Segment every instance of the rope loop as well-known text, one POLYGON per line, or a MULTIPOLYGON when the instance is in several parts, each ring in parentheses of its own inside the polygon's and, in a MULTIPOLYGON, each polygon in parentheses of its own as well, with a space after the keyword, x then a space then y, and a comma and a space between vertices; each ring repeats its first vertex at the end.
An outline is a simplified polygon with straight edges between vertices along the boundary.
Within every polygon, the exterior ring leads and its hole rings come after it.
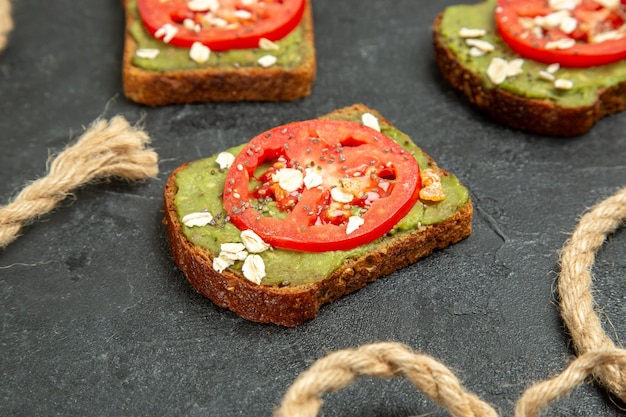
MULTIPOLYGON (((592 292, 592 276, 591 269, 595 260, 595 255, 605 241, 608 235, 616 231, 626 219, 626 187, 597 205, 581 217, 578 225, 561 252, 561 270, 557 289, 560 299, 561 315, 572 339, 574 349, 578 355, 597 350, 615 348, 614 343, 606 334, 602 328, 600 319, 594 308, 594 300, 592 292)), ((626 401, 626 368, 622 365, 601 365, 594 370, 595 377, 611 392, 623 401, 626 401)))
MULTIPOLYGON (((552 379, 536 383, 526 390, 516 404, 515 417, 538 417, 550 403, 565 396, 591 376, 596 378, 621 400, 626 402, 626 350, 615 346, 602 330, 599 319, 593 308, 593 298, 591 292, 591 269, 595 254, 602 245, 608 234, 613 233, 626 220, 626 187, 613 196, 600 203, 584 216, 561 252, 561 270, 558 287, 561 300, 561 314, 571 334, 578 356, 558 375, 552 379)), ((322 405, 321 395, 339 390, 353 382, 357 377, 365 375, 386 378, 405 376, 422 392, 445 409, 454 417, 494 417, 498 415, 491 406, 464 388, 454 374, 442 364, 430 356, 413 352, 406 346, 393 342, 382 342, 338 351, 321 358, 299 376, 287 391, 279 408, 274 412, 274 417, 316 417, 322 405)))

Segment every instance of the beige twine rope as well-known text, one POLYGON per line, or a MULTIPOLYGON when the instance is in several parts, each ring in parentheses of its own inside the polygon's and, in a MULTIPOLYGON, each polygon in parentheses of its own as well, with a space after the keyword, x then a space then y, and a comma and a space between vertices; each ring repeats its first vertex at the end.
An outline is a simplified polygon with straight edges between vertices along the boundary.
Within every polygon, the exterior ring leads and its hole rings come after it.
MULTIPOLYGON (((589 272, 595 252, 599 249, 608 234, 616 230, 626 216, 626 188, 599 204, 585 216, 562 252, 562 276, 559 283, 560 296, 568 299, 562 311, 570 329, 570 322, 576 323, 571 331, 577 347, 582 339, 588 344, 590 339, 596 343, 577 350, 580 356, 571 362, 563 372, 552 379, 536 383, 525 392, 516 404, 515 417, 538 417, 543 409, 552 402, 565 396, 592 375, 598 378, 615 393, 625 393, 619 370, 626 366, 626 350, 614 346, 601 330, 597 317, 593 311, 593 301, 591 297, 589 272), (592 316, 593 336, 589 339, 587 333, 589 321, 592 316), (617 380, 606 381, 616 375, 617 380)), ((319 360, 297 378, 285 395, 279 409, 274 413, 274 417, 316 417, 322 405, 321 395, 344 388, 359 376, 370 376, 386 378, 404 375, 419 389, 435 402, 444 408, 454 417, 493 417, 498 415, 491 406, 466 390, 450 370, 430 356, 413 352, 402 344, 387 342, 367 345, 335 352, 319 360)))
POLYGON ((451 413, 454 417, 469 416, 481 416, 496 417, 496 412, 489 405, 465 390, 452 372, 430 356, 413 353, 406 346, 396 343, 389 342, 365 345, 356 349, 348 349, 335 352, 317 361, 308 370, 301 374, 287 392, 280 409, 275 413, 275 417, 315 417, 322 405, 321 394, 338 390, 350 384, 357 376, 366 375, 384 378, 394 377, 403 374, 420 390, 451 413))
MULTIPOLYGON (((574 348, 578 355, 597 349, 614 347, 614 343, 603 331, 599 317, 594 310, 594 303, 591 287, 592 278, 591 269, 595 258, 595 254, 602 245, 608 235, 614 232, 626 218, 626 188, 622 188, 619 192, 596 206, 582 217, 577 227, 561 253, 561 271, 558 287, 562 317, 571 335, 574 348)), ((602 366, 593 371, 596 378, 621 400, 626 402, 626 368, 619 366, 602 366)))
POLYGON ((158 170, 158 156, 155 151, 146 147, 150 142, 149 136, 139 128, 131 126, 122 116, 117 116, 109 121, 97 119, 75 144, 67 147, 50 165, 48 175, 33 182, 21 191, 14 200, 5 206, 0 206, 0 248, 4 248, 16 239, 21 228, 31 222, 37 217, 49 212, 75 189, 94 180, 115 177, 135 181, 157 176, 158 170))
POLYGON ((11 15, 11 0, 0 0, 0 51, 4 50, 7 44, 9 34, 12 30, 14 26, 13 21, 11 15))

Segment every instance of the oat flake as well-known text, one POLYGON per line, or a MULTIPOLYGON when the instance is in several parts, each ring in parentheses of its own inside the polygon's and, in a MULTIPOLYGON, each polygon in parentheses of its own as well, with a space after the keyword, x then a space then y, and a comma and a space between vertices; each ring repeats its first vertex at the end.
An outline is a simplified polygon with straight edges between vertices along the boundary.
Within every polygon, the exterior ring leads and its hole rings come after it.
POLYGON ((259 48, 268 51, 276 51, 280 49, 280 46, 276 43, 266 38, 260 38, 259 41, 259 48))
POLYGON ((364 126, 369 127, 379 132, 380 132, 380 127, 379 122, 377 117, 370 113, 364 113, 362 116, 362 122, 364 126))
POLYGON ((489 67, 487 69, 487 74, 489 78, 494 84, 498 85, 505 81, 507 74, 508 69, 508 65, 507 61, 501 58, 496 57, 491 60, 489 67))
POLYGON ((349 216, 346 230, 346 234, 350 234, 357 230, 357 229, 364 224, 364 220, 362 217, 358 216, 349 216))
POLYGON ((570 80, 559 78, 554 81, 554 87, 558 89, 565 90, 571 89, 573 86, 573 82, 570 80))
POLYGON ((297 191, 303 184, 303 174, 300 170, 292 168, 282 168, 277 171, 272 177, 272 181, 278 182, 279 186, 286 191, 289 192, 297 191))
POLYGON ((486 34, 486 30, 482 29, 472 28, 470 28, 462 27, 459 32, 459 36, 463 38, 475 38, 484 36, 486 34))
POLYGON ((212 214, 208 212, 193 212, 195 213, 190 213, 186 215, 182 218, 182 222, 185 226, 190 227, 201 227, 206 225, 212 222, 213 218, 212 214))
POLYGON ((265 251, 269 249, 270 245, 263 241, 264 240, 253 231, 248 229, 241 232, 240 236, 245 247, 251 253, 260 253, 265 251))
POLYGON ((137 57, 145 59, 152 59, 156 58, 159 54, 160 50, 156 48, 139 48, 141 49, 137 49, 136 54, 137 57))
POLYGON ((254 254, 246 257, 243 264, 242 269, 243 274, 246 279, 257 284, 261 284, 262 278, 266 276, 264 260, 258 255, 254 254))
POLYGON ((189 52, 190 58, 194 61, 198 63, 204 63, 209 59, 211 50, 205 45, 199 42, 194 42, 191 47, 189 52))
POLYGON ((277 60, 276 56, 270 55, 265 55, 257 60, 258 64, 265 68, 273 66, 277 61, 277 60))
POLYGON ((217 155, 216 161, 222 170, 223 169, 227 169, 231 166, 235 159, 235 157, 233 154, 226 152, 222 152, 217 155))
POLYGON ((490 43, 486 41, 480 40, 481 39, 468 38, 465 43, 469 46, 475 47, 484 52, 491 52, 495 50, 495 47, 490 43))

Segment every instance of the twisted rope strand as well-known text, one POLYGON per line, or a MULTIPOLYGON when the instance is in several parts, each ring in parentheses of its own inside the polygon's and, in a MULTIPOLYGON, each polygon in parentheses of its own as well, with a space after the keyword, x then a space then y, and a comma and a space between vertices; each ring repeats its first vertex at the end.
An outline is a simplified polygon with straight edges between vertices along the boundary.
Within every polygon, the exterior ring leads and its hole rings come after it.
POLYGON ((94 180, 112 177, 116 177, 133 181, 154 177, 158 174, 158 156, 155 151, 146 147, 150 142, 149 136, 140 129, 132 126, 121 116, 117 116, 109 121, 97 119, 75 144, 69 146, 51 162, 46 176, 35 181, 22 190, 14 200, 7 205, 0 208, 0 248, 4 248, 14 241, 22 227, 32 222, 35 218, 51 211, 75 189, 94 180))
MULTIPOLYGON (((626 218, 626 188, 623 188, 614 195, 597 205, 582 217, 571 237, 564 247, 561 254, 561 271, 558 284, 562 318, 571 336, 575 350, 580 355, 593 350, 615 347, 613 341, 607 336, 602 328, 600 319, 594 308, 594 299, 591 291, 592 277, 591 271, 596 253, 605 241, 607 235, 614 232, 626 218)), ((626 401, 626 369, 620 364, 619 366, 611 365, 600 366, 594 370, 595 377, 620 399, 626 401)))
POLYGON ((391 342, 365 345, 356 349, 348 349, 333 353, 315 363, 310 369, 301 374, 287 392, 280 407, 275 413, 275 417, 315 417, 322 405, 321 395, 341 389, 353 381, 356 377, 366 375, 384 378, 394 377, 403 374, 430 398, 450 412, 453 417, 497 417, 496 412, 492 407, 464 389, 456 377, 450 370, 430 356, 411 352, 406 346, 396 343, 391 342))
POLYGON ((600 349, 588 352, 578 357, 559 375, 549 380, 537 383, 529 388, 518 401, 515 410, 515 417, 538 417, 541 411, 550 403, 565 396, 576 387, 584 382, 586 378, 594 372, 599 367, 603 367, 615 365, 622 366, 626 365, 626 350, 612 347, 605 347, 600 349))
POLYGON ((6 48, 8 41, 8 37, 14 26, 11 14, 11 0, 0 0, 0 52, 6 48))
MULTIPOLYGON (((389 342, 361 346, 357 349, 347 349, 335 352, 319 360, 306 371, 300 375, 284 396, 281 406, 276 412, 274 417, 316 417, 322 405, 321 395, 344 388, 360 376, 366 375, 383 378, 389 378, 404 374, 419 389, 455 417, 496 417, 497 413, 491 406, 464 390, 457 378, 443 365, 429 356, 412 352, 401 344, 389 342)), ((578 386, 600 366, 626 366, 626 349, 609 347, 588 352, 573 360, 564 371, 552 379, 539 382, 528 388, 516 404, 515 417, 539 417, 541 413, 549 404, 565 396, 578 386)))

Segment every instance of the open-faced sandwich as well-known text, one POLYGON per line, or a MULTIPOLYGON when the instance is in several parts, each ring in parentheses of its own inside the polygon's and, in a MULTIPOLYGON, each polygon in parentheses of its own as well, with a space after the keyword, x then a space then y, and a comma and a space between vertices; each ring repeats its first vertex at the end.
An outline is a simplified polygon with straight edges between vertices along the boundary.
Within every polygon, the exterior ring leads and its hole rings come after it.
POLYGON ((228 308, 248 320, 294 326, 314 317, 322 305, 360 288, 382 276, 389 274, 470 235, 473 210, 468 191, 455 176, 443 170, 404 134, 376 112, 360 104, 331 112, 318 119, 286 124, 261 133, 246 144, 225 151, 211 157, 182 165, 171 174, 164 190, 165 222, 173 258, 194 288, 220 306, 228 308))
POLYGON ((157 106, 180 103, 234 101, 283 101, 299 99, 310 94, 315 75, 316 66, 311 5, 308 0, 123 0, 126 14, 126 28, 123 64, 123 93, 133 101, 150 106, 157 106))
POLYGON ((626 109, 626 0, 487 0, 478 4, 450 6, 437 16, 433 29, 436 59, 443 77, 455 88, 462 91, 472 103, 498 121, 514 128, 534 133, 556 136, 574 136, 586 133, 601 117, 626 109))

